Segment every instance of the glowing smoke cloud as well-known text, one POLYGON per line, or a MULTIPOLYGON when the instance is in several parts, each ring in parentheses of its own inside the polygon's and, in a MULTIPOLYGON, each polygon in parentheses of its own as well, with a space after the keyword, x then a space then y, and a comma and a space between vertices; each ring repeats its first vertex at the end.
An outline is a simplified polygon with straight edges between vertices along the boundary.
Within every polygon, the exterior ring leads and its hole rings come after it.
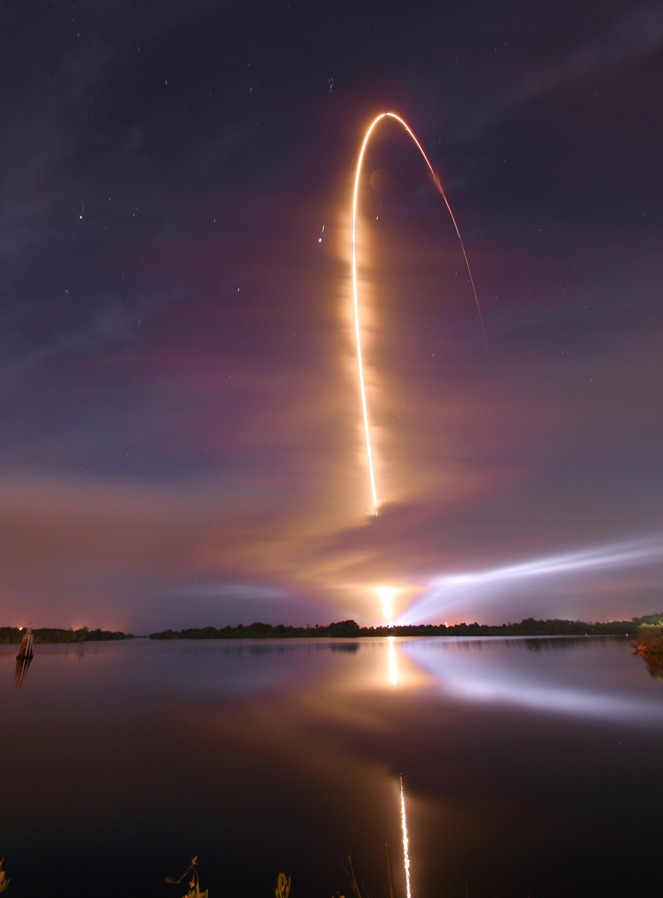
POLYGON ((393 603, 394 597, 398 590, 392 587, 385 586, 375 587, 375 592, 380 600, 382 607, 384 617, 388 625, 391 625, 393 618, 393 603))
POLYGON ((530 580, 541 578, 552 579, 616 569, 624 570, 645 565, 661 565, 663 561, 663 534, 658 533, 649 537, 520 562, 489 570, 449 574, 431 579, 426 591, 396 622, 402 625, 419 623, 442 611, 449 611, 457 606, 466 604, 469 598, 492 598, 506 592, 512 596, 516 593, 517 581, 524 581, 531 590, 530 580))
POLYGON ((371 445, 361 343, 361 332, 359 316, 356 239, 358 198, 364 156, 373 131, 380 122, 386 118, 391 118, 398 122, 412 139, 422 156, 431 174, 433 181, 445 204, 454 226, 464 258, 480 321, 484 345, 486 345, 485 331, 477 294, 468 259, 458 225, 441 183, 420 143, 405 121, 394 112, 385 112, 377 116, 370 125, 363 139, 358 158, 354 185, 352 215, 352 279, 355 335, 357 354, 358 373, 370 482, 374 513, 378 514, 378 500, 371 445))

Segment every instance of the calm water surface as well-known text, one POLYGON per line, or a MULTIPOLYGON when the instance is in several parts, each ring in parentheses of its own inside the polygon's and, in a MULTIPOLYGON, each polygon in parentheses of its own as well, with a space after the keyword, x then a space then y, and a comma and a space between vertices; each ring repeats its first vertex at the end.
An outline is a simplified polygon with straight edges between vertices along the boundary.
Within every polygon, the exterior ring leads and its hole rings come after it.
POLYGON ((3 722, 0 749, 0 855, 12 880, 7 896, 181 896, 187 889, 164 883, 165 876, 180 876, 192 856, 199 855, 201 882, 213 898, 270 897, 280 869, 293 876, 292 898, 324 898, 350 892, 344 867, 349 854, 371 897, 388 896, 385 844, 390 845, 397 895, 406 898, 400 792, 402 782, 408 836, 412 898, 645 896, 661 894, 658 868, 663 810, 663 682, 652 677, 624 640, 464 640, 439 638, 414 640, 171 642, 134 641, 69 647, 39 645, 21 688, 15 685, 15 646, 0 646, 0 694, 3 722))

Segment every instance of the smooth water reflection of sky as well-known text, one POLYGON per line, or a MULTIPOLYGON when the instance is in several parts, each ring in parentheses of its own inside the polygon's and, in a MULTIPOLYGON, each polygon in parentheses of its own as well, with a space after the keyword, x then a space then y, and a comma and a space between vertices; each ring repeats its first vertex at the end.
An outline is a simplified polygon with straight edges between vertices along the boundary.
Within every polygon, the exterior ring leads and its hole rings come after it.
POLYGON ((413 898, 436 894, 463 897, 465 880, 473 898, 496 894, 552 898, 592 895, 590 886, 630 883, 647 871, 637 863, 654 849, 655 836, 646 825, 663 748, 663 684, 651 677, 624 640, 541 640, 376 639, 352 641, 131 642, 73 647, 40 646, 20 691, 13 685, 14 647, 0 647, 0 700, 18 738, 0 742, 0 847, 23 894, 46 894, 37 869, 56 869, 63 885, 73 862, 95 895, 175 895, 162 880, 198 852, 210 894, 270 894, 279 868, 293 875, 296 895, 332 893, 348 889, 342 864, 351 853, 372 895, 384 894, 384 843, 390 844, 401 896, 399 778, 403 776, 410 840, 413 898), (110 882, 107 873, 120 861, 132 874, 131 882, 110 882))
POLYGON ((592 649, 605 659, 613 658, 614 665, 602 663, 598 669, 587 668, 584 654, 572 650, 584 641, 562 638, 463 638, 394 638, 349 641, 305 640, 245 640, 228 642, 184 641, 152 643, 148 671, 141 653, 142 639, 123 645, 123 663, 118 667, 114 645, 90 644, 72 647, 38 646, 39 667, 49 666, 48 682, 30 684, 30 689, 62 687, 81 696, 97 686, 77 675, 76 665, 93 664, 100 669, 113 664, 113 684, 106 697, 111 704, 129 702, 148 691, 160 692, 172 678, 175 694, 188 692, 238 699, 288 693, 304 695, 334 669, 333 681, 326 680, 324 692, 336 694, 363 692, 368 689, 414 690, 436 688, 440 700, 511 705, 548 713, 653 725, 661 700, 655 685, 643 692, 643 679, 649 679, 641 663, 625 663, 625 640, 591 639, 592 649))
MULTIPOLYGON (((508 704, 532 709, 538 712, 610 720, 626 721, 645 726, 657 725, 661 707, 660 697, 654 693, 643 695, 639 675, 625 685, 621 676, 605 679, 605 668, 601 667, 601 679, 590 677, 579 686, 579 665, 572 652, 564 651, 570 640, 527 640, 520 641, 520 651, 510 653, 508 667, 493 640, 463 641, 463 652, 441 641, 405 642, 397 650, 430 674, 445 694, 469 701, 508 704), (559 662, 563 652, 564 663, 559 662)), ((624 642, 600 641, 603 654, 613 653, 617 659, 624 654, 624 642)), ((519 640, 508 640, 518 645, 519 640)))

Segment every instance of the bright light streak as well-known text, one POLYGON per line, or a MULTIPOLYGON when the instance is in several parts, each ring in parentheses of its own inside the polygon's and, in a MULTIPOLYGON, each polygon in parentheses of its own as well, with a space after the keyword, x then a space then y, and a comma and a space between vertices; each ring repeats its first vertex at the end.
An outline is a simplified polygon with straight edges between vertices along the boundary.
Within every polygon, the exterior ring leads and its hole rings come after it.
POLYGON ((497 594, 506 588, 513 593, 517 581, 541 578, 555 579, 619 568, 623 569, 663 562, 663 534, 653 536, 525 561, 483 571, 458 573, 437 577, 430 581, 429 588, 398 620, 398 624, 417 623, 443 607, 446 611, 455 604, 466 601, 469 596, 497 594))
POLYGON ((372 122, 366 132, 358 156, 354 185, 352 209, 352 280, 355 336, 357 355, 358 376, 361 398, 362 411, 371 491, 374 514, 377 515, 379 506, 371 444, 369 420, 364 374, 359 309, 357 264, 357 219, 358 199, 364 156, 372 134, 377 125, 386 118, 391 118, 398 122, 412 139, 422 156, 431 174, 433 181, 447 208, 460 244, 474 297, 482 332, 483 342, 487 349, 485 330, 477 293, 468 259, 457 222, 441 183, 419 141, 405 121, 394 112, 384 112, 377 116, 372 122))
POLYGON ((492 583, 500 581, 573 573, 582 571, 633 565, 663 559, 663 544, 659 536, 654 538, 613 544, 602 547, 577 551, 511 565, 487 571, 442 577, 432 581, 432 585, 458 585, 492 583))
POLYGON ((410 868, 409 847, 406 813, 403 779, 402 774, 400 777, 400 805, 404 863, 404 867, 406 886, 406 894, 407 898, 411 898, 410 868))
POLYGON ((385 586, 375 587, 375 592, 380 600, 386 624, 390 626, 393 620, 393 603, 394 597, 398 591, 396 588, 385 586))

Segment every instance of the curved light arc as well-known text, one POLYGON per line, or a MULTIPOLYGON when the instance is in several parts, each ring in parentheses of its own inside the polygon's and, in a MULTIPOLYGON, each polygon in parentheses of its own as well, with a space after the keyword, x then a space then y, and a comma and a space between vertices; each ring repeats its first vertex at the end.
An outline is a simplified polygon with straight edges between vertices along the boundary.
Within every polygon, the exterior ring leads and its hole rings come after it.
POLYGON ((444 202, 451 218, 461 248, 473 293, 481 327, 484 345, 487 350, 487 345, 483 320, 473 277, 458 225, 439 178, 435 172, 420 142, 405 121, 394 112, 385 112, 380 114, 372 121, 365 134, 358 156, 354 184, 352 210, 352 249, 351 256, 354 327, 363 422, 371 493, 374 513, 377 517, 379 507, 372 451, 361 339, 357 266, 357 217, 359 189, 365 153, 374 130, 381 121, 387 118, 393 119, 401 125, 414 142, 428 167, 434 183, 444 202))

